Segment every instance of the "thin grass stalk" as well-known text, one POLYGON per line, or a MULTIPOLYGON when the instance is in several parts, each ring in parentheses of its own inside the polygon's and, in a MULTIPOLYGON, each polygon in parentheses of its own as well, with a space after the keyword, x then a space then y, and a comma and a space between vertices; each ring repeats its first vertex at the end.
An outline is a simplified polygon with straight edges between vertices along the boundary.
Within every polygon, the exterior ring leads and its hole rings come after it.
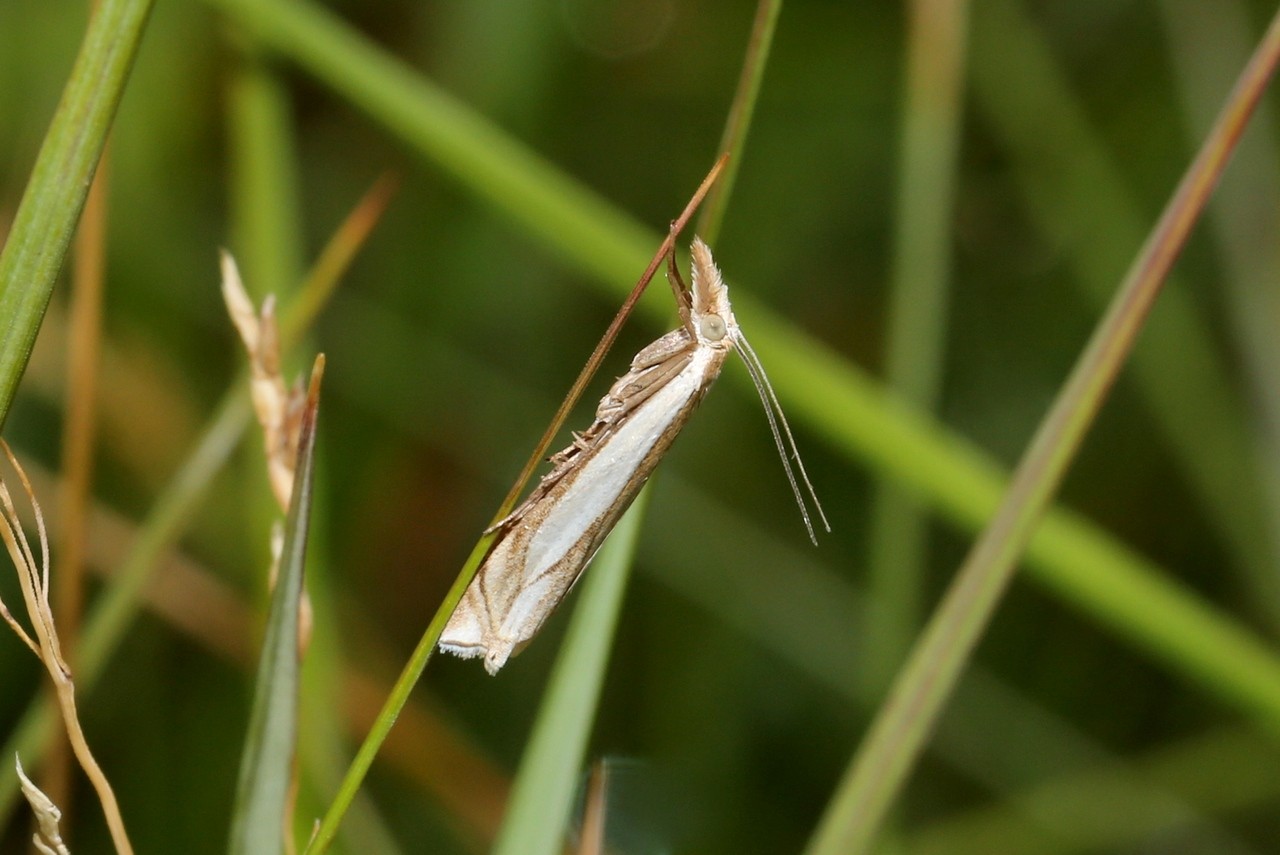
MULTIPOLYGON (((1275 319, 1280 316, 1280 299, 1273 285, 1280 280, 1280 261, 1273 247, 1273 236, 1280 232, 1280 172, 1274 159, 1280 148, 1280 136, 1276 132, 1276 110, 1264 101, 1210 206, 1208 219, 1227 274, 1223 296, 1241 362, 1254 423, 1251 435, 1270 542, 1270 563, 1256 568, 1274 578, 1280 571, 1280 338, 1275 335, 1275 319)), ((1190 0, 1161 0, 1166 36, 1170 44, 1168 53, 1181 96, 1188 135, 1199 140, 1212 124, 1213 114, 1236 69, 1247 57, 1252 37, 1249 10, 1238 0, 1225 0, 1209 6, 1190 0)), ((1257 605, 1280 611, 1280 603, 1273 599, 1257 605)))
POLYGON ((738 83, 718 148, 729 156, 727 165, 717 184, 713 187, 701 211, 695 230, 710 246, 716 243, 743 158, 743 152, 763 81, 783 0, 759 0, 738 83))
POLYGON ((1013 576, 1016 563, 1130 351, 1174 261, 1201 213, 1280 58, 1280 17, 1277 13, 1201 148, 1123 282, 1112 303, 1017 468, 1004 502, 970 553, 868 732, 864 745, 837 790, 808 850, 813 855, 866 852, 919 754, 976 643, 1013 576))
MULTIPOLYGON (((916 0, 911 4, 904 117, 887 326, 885 375, 889 387, 922 412, 933 412, 939 397, 945 361, 955 189, 963 99, 968 8, 967 0, 916 0)), ((928 519, 922 501, 890 477, 878 480, 868 536, 868 576, 872 604, 865 627, 866 681, 873 687, 885 687, 905 654, 922 617, 924 579, 928 553, 928 519)))
POLYGON ((87 195, 116 110, 121 99, 153 0, 104 0, 92 16, 70 76, 39 153, 0 256, 0 334, 0 427, 4 424, 87 195))
MULTIPOLYGON (((54 687, 56 700, 70 748, 98 797, 114 848, 119 855, 132 855, 133 851, 114 791, 87 743, 77 711, 76 690, 71 671, 62 653, 60 640, 49 602, 50 584, 49 545, 43 516, 29 479, 7 443, 0 439, 0 450, 19 480, 22 490, 30 503, 38 533, 39 561, 23 529, 7 485, 0 479, 0 535, 17 572, 24 602, 37 643, 34 649, 49 675, 54 687)), ((31 640, 6 612, 6 620, 31 647, 31 640)))

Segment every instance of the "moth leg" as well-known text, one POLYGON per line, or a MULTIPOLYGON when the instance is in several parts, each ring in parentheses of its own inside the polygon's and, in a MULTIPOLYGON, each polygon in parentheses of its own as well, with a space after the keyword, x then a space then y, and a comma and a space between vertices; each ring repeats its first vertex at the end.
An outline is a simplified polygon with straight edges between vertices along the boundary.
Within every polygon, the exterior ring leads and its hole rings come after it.
POLYGON ((617 381, 598 411, 597 417, 613 426, 663 387, 686 367, 692 359, 692 352, 686 350, 639 372, 630 373, 617 381))

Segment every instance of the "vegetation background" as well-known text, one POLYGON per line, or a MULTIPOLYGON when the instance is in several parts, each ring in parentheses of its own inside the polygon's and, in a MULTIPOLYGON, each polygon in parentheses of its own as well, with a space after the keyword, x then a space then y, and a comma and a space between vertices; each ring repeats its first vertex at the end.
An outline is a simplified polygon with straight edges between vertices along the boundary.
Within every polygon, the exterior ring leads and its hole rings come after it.
MULTIPOLYGON (((809 547, 746 372, 733 362, 656 476, 588 748, 613 771, 607 818, 617 852, 787 852, 803 850, 907 643, 963 557, 989 501, 956 459, 1013 466, 1262 31, 1272 4, 1229 0, 979 0, 955 35, 967 48, 956 91, 935 93, 960 117, 953 161, 941 128, 940 174, 903 182, 908 4, 791 1, 782 10, 716 253, 734 291, 746 335, 783 317, 871 410, 903 430, 873 431, 864 411, 822 394, 772 333, 754 343, 776 381, 834 531, 809 547), (942 223, 940 326, 917 342, 939 369, 912 406, 866 385, 885 375, 896 277, 937 249, 902 219, 935 203, 942 223), (874 555, 887 483, 907 485, 905 552, 874 555), (912 502, 928 522, 912 529, 912 502)), ((551 217, 431 149, 341 84, 360 72, 337 55, 301 58, 266 37, 240 0, 156 4, 114 129, 109 153, 105 282, 89 565, 108 574, 124 560, 245 360, 218 294, 217 248, 236 252, 251 293, 289 295, 355 202, 388 170, 399 188, 308 338, 289 356, 290 374, 327 354, 309 574, 318 616, 303 702, 301 827, 321 812, 388 687, 619 301, 620 293, 551 217)), ((1196 663, 1124 615, 1145 603, 1084 596, 1038 575, 1017 579, 894 817, 885 852, 1269 852, 1280 838, 1279 711, 1223 689, 1213 649, 1196 663)), ((1063 489, 1060 501, 1194 602, 1279 657, 1280 588, 1276 326, 1277 125, 1264 109, 1160 305, 1063 489)), ((752 28, 753 7, 725 0, 349 2, 301 4, 327 15, 652 232, 652 248, 716 156, 752 28)), ((257 433, 250 433, 157 568, 148 601, 80 702, 90 740, 115 787, 138 852, 222 852, 248 713, 272 519, 257 433)), ((572 596, 535 643, 493 680, 474 662, 435 658, 368 782, 343 852, 487 852, 576 597, 572 596)), ((87 10, 77 3, 0 2, 0 227, 12 218, 84 30, 87 10)), ((4 435, 35 470, 60 471, 67 396, 68 288, 59 286, 4 435)), ((17 642, 0 642, 0 732, 12 733, 43 685, 40 667, 17 642)), ((655 286, 601 372, 620 374, 629 354, 670 326, 669 292, 655 286)), ((105 831, 87 787, 66 798, 74 850, 106 851, 105 831)), ((10 805, 1 850, 21 847, 28 821, 10 805)), ((58 486, 49 476, 37 484, 58 538, 58 486)), ((600 376, 570 423, 582 427, 609 377, 600 376)), ((17 584, 4 574, 0 596, 14 604, 17 584)), ((89 579, 90 604, 106 590, 101 575, 89 579)))

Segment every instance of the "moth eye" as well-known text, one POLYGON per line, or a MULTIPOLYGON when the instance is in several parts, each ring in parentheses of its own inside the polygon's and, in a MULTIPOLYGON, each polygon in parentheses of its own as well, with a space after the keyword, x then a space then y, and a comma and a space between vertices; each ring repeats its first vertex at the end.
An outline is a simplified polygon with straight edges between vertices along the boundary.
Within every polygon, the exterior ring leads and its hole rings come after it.
POLYGON ((727 328, 723 319, 718 314, 709 314, 702 317, 699 321, 699 329, 702 336, 706 339, 713 342, 717 342, 725 338, 727 334, 727 328))

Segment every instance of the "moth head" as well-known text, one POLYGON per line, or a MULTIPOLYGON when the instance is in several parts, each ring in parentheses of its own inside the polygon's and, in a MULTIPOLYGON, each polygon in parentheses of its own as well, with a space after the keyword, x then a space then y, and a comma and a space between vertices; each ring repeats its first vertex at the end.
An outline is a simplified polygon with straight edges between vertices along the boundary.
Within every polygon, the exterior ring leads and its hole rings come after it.
POLYGON ((700 343, 708 346, 726 349, 733 346, 738 330, 728 298, 728 289, 707 245, 700 238, 694 237, 691 246, 691 323, 700 343))

